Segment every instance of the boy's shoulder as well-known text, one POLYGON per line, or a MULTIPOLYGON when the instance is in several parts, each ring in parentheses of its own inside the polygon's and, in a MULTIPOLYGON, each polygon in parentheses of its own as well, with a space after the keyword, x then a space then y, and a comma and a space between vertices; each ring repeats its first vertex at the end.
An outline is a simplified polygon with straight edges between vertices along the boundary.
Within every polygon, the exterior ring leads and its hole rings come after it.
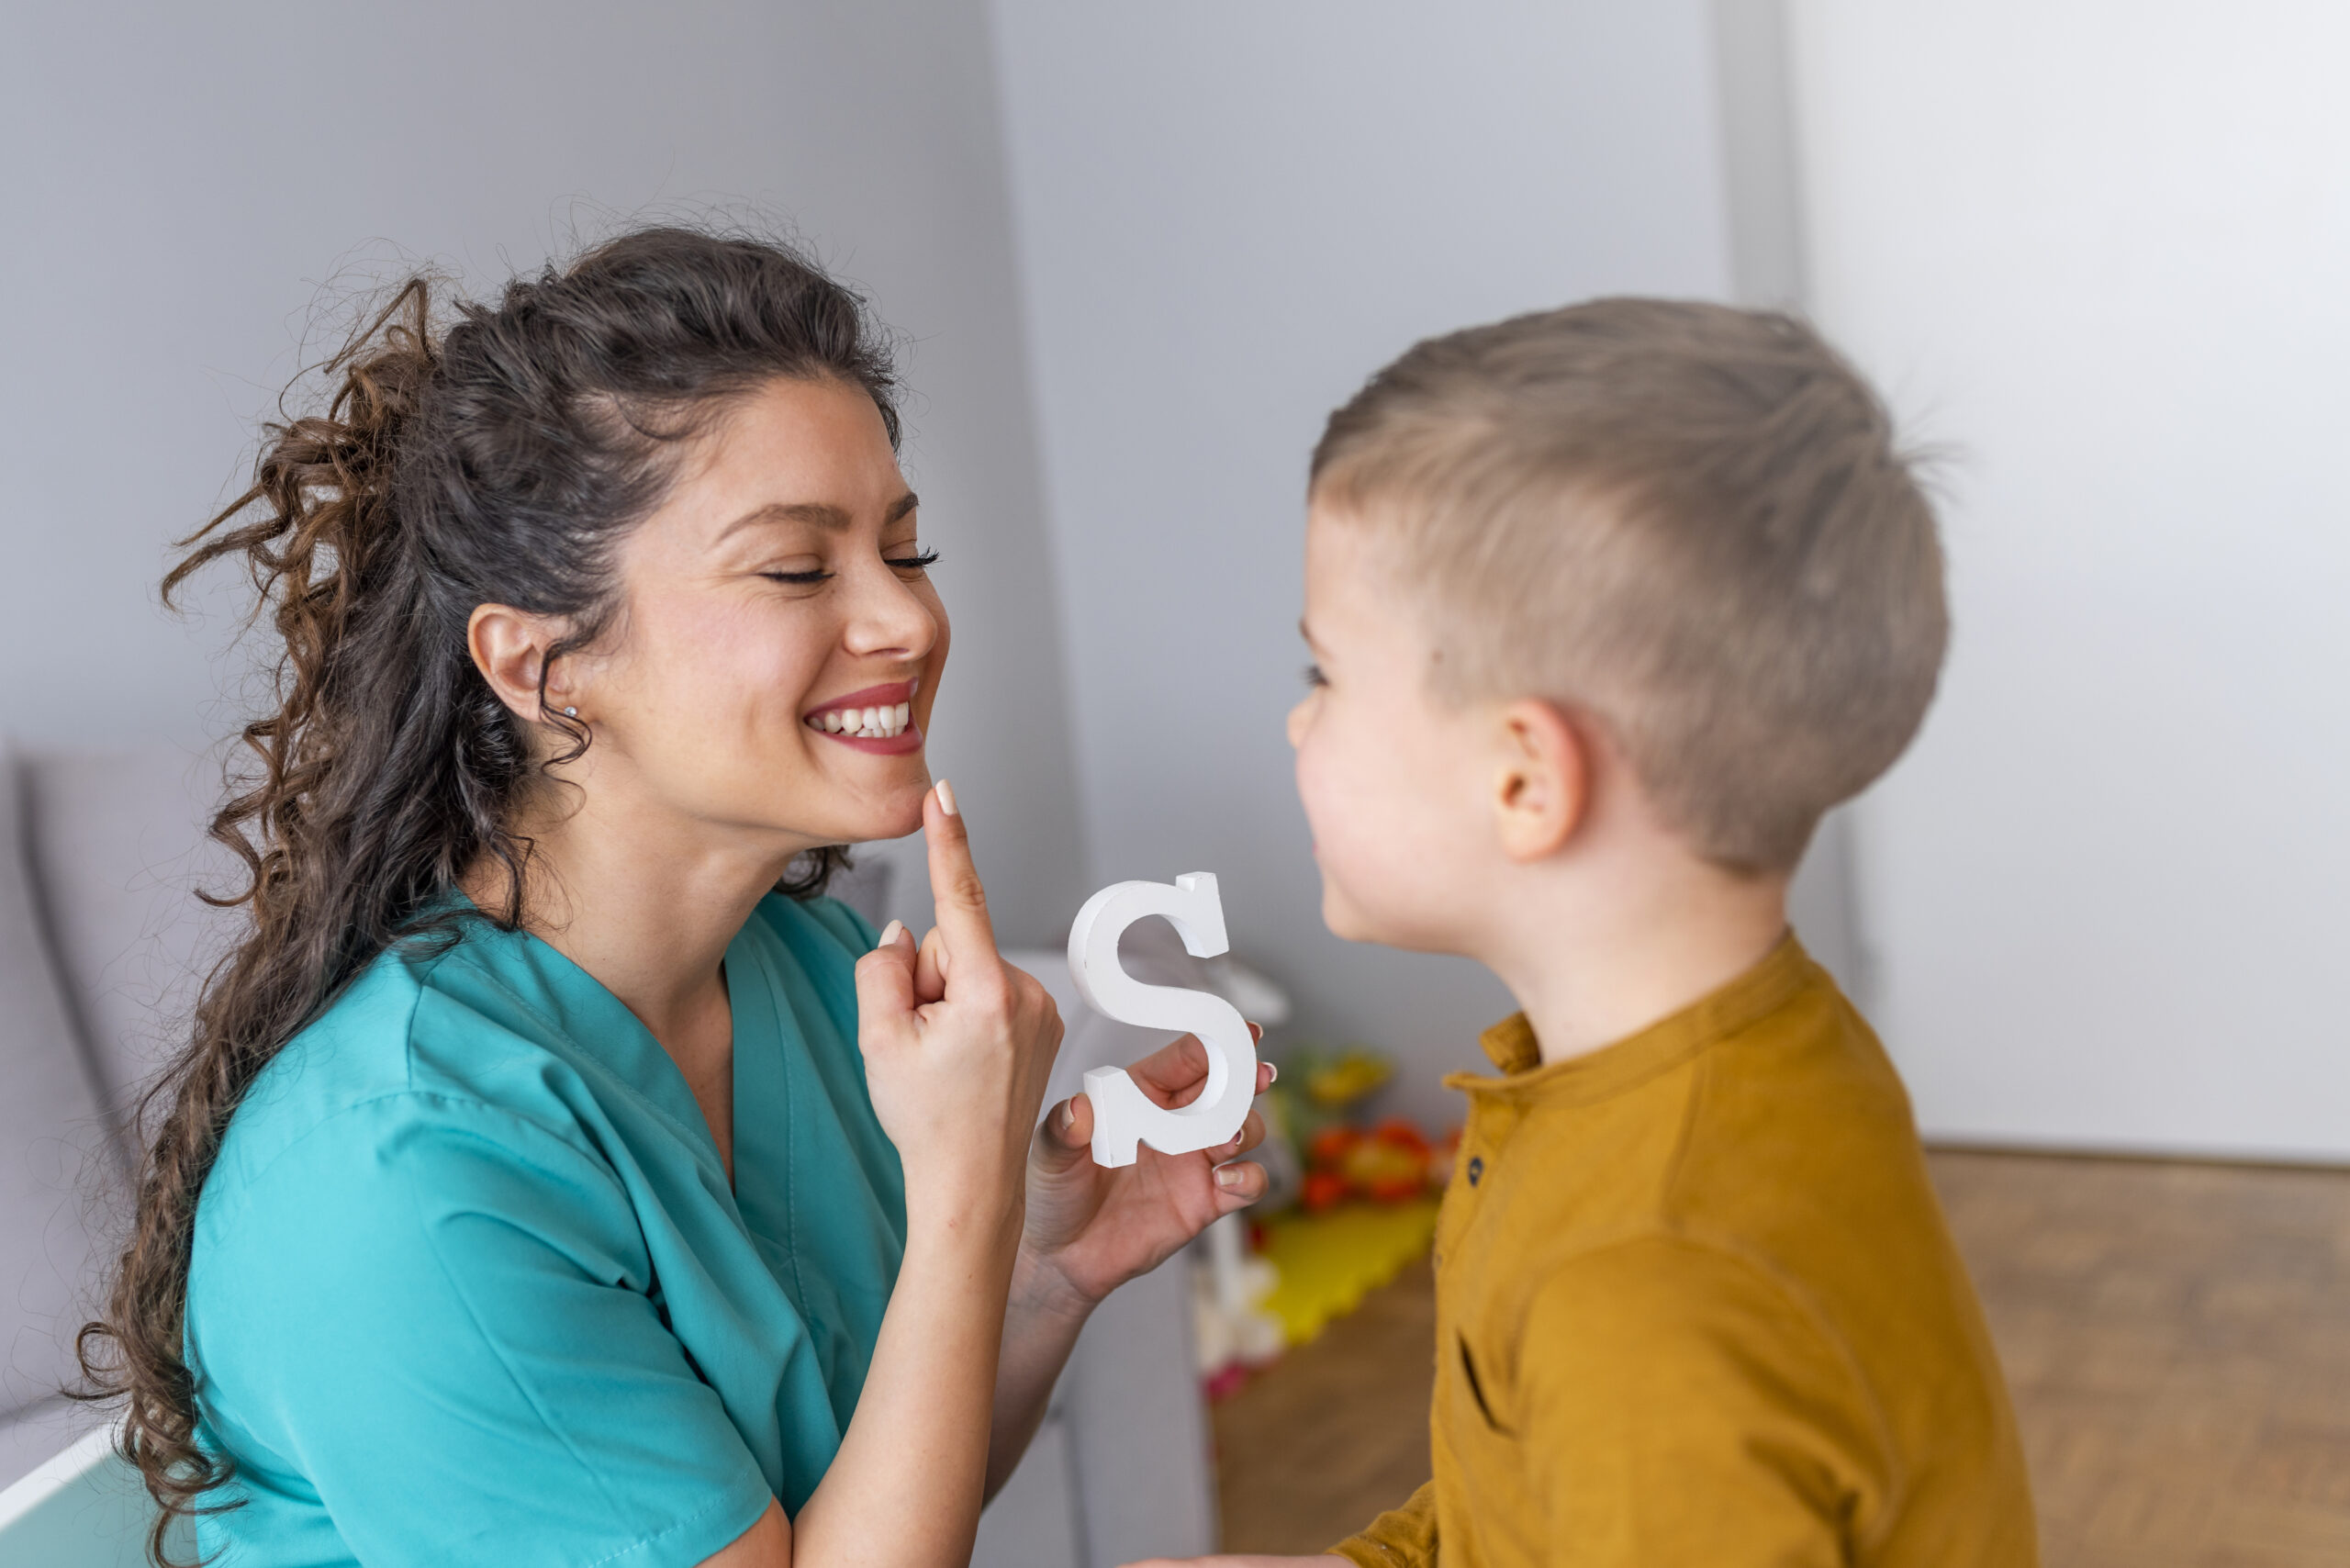
POLYGON ((1513 1164, 1514 1204, 1529 1223, 1513 1268, 1539 1275, 1595 1250, 1649 1237, 1721 1254, 1782 1280, 1809 1301, 1866 1300, 1885 1273, 1945 1278, 1964 1289, 1905 1090, 1876 1034, 1829 975, 1791 937, 1745 976, 1682 1014, 1590 1058, 1476 1084, 1468 1145, 1483 1144, 1478 1125, 1517 1126, 1502 1148, 1464 1148, 1464 1159, 1513 1164), (1505 1116, 1479 1115, 1478 1100, 1516 1101, 1505 1116))
POLYGON ((1519 1254, 1528 1266, 1636 1234, 1668 1233, 1773 1251, 1844 1228, 1889 1221, 1913 1199, 1940 1226, 1906 1090, 1875 1034, 1827 973, 1790 937, 1745 975, 1684 1012, 1597 1054, 1540 1067, 1521 1018, 1489 1030, 1485 1045, 1506 1075, 1454 1079, 1472 1100, 1462 1157, 1472 1168, 1462 1206, 1474 1206, 1485 1166, 1516 1190, 1513 1208, 1541 1211, 1550 1244, 1519 1254))
MULTIPOLYGON (((1852 1529, 1957 1529, 1974 1509, 2006 1529, 2030 1513, 2003 1384, 1970 1281, 1947 1231, 1899 1078, 1867 1023, 1792 940, 1746 976, 1682 1016, 1591 1057, 1480 1081, 1439 1232, 1439 1290, 1476 1420, 1438 1418, 1460 1468, 1542 1482, 1619 1473, 1622 1449, 1707 1474, 1722 1498, 1747 1488, 1752 1507, 1724 1514, 1758 1521, 1785 1501, 1785 1484, 1748 1462, 1757 1447, 1795 1454, 1857 1504, 1852 1529)), ((1612 1492, 1585 1499, 1603 1514, 1639 1503, 1612 1492)))
POLYGON ((1729 1032, 1695 1059, 1681 1089, 1683 1130, 1656 1190, 1656 1222, 1665 1231, 1718 1244, 1828 1294, 1870 1292, 1869 1282, 1887 1269, 1947 1274, 1956 1261, 1903 1083, 1874 1031, 1829 975, 1796 949, 1796 977, 1781 1002, 1743 1028, 1729 1032))

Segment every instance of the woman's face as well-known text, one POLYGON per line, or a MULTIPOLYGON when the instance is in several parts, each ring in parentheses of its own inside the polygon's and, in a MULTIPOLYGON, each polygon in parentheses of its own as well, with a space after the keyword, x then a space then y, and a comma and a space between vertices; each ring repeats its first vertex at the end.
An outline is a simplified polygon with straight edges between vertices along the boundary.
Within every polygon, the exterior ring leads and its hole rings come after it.
POLYGON ((627 537, 617 557, 623 599, 619 618, 565 682, 595 735, 588 755, 567 773, 587 786, 592 810, 623 807, 784 854, 818 845, 901 836, 917 828, 929 779, 923 740, 949 646, 948 622, 918 541, 916 498, 902 478, 878 411, 863 390, 838 381, 777 380, 746 399, 698 447, 663 505, 627 537))

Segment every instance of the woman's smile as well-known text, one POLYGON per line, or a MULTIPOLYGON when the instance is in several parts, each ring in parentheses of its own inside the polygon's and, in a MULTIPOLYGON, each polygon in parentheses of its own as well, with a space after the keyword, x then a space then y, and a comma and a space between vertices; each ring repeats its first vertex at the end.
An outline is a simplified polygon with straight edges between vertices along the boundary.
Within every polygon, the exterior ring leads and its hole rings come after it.
POLYGON ((919 678, 865 688, 828 700, 803 715, 803 722, 817 732, 856 749, 881 755, 901 755, 921 750, 924 736, 912 716, 912 700, 920 684, 919 678))

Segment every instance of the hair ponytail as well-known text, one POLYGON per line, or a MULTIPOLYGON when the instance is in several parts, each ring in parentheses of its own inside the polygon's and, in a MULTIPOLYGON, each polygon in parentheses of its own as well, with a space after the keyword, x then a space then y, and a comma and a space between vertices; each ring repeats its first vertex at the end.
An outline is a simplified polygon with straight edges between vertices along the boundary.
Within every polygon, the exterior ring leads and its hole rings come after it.
MULTIPOLYGON (((242 562, 280 644, 275 709, 242 727, 252 761, 209 830, 242 860, 249 885, 213 902, 249 910, 243 938, 205 984, 188 1041, 145 1094, 134 1226, 113 1278, 105 1316, 79 1336, 89 1397, 124 1399, 123 1449, 162 1508, 149 1549, 163 1563, 167 1530, 231 1477, 229 1461, 198 1441, 197 1379, 185 1354, 185 1307, 197 1199, 234 1112, 261 1071, 369 962, 396 941, 453 940, 454 918, 435 910, 465 869, 487 859, 507 873, 501 924, 520 924, 529 845, 511 826, 545 767, 585 752, 588 730, 559 713, 540 720, 565 737, 549 756, 472 666, 464 629, 475 606, 492 601, 571 619, 573 648, 591 642, 610 620, 612 547, 666 491, 675 450, 738 398, 776 378, 837 378, 867 391, 897 442, 894 375, 860 299, 788 249, 770 243, 661 228, 630 234, 508 288, 497 308, 455 301, 440 327, 432 281, 408 279, 323 368, 334 388, 323 410, 268 426, 251 487, 194 535, 163 583, 166 602, 191 575, 222 559, 242 562)), ((778 890, 802 898, 819 892, 846 853, 828 847, 778 890)))

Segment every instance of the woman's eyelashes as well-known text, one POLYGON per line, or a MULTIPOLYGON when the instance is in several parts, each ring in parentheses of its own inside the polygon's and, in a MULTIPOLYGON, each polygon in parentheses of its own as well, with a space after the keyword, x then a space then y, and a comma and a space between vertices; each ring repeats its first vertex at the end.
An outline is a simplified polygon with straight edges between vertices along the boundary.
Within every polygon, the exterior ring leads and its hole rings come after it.
MULTIPOLYGON (((838 575, 830 569, 810 568, 801 570, 767 570, 757 574, 767 580, 792 586, 817 586, 838 575)), ((903 555, 882 555, 882 564, 900 573, 917 573, 926 570, 938 561, 940 553, 934 549, 903 555)))

